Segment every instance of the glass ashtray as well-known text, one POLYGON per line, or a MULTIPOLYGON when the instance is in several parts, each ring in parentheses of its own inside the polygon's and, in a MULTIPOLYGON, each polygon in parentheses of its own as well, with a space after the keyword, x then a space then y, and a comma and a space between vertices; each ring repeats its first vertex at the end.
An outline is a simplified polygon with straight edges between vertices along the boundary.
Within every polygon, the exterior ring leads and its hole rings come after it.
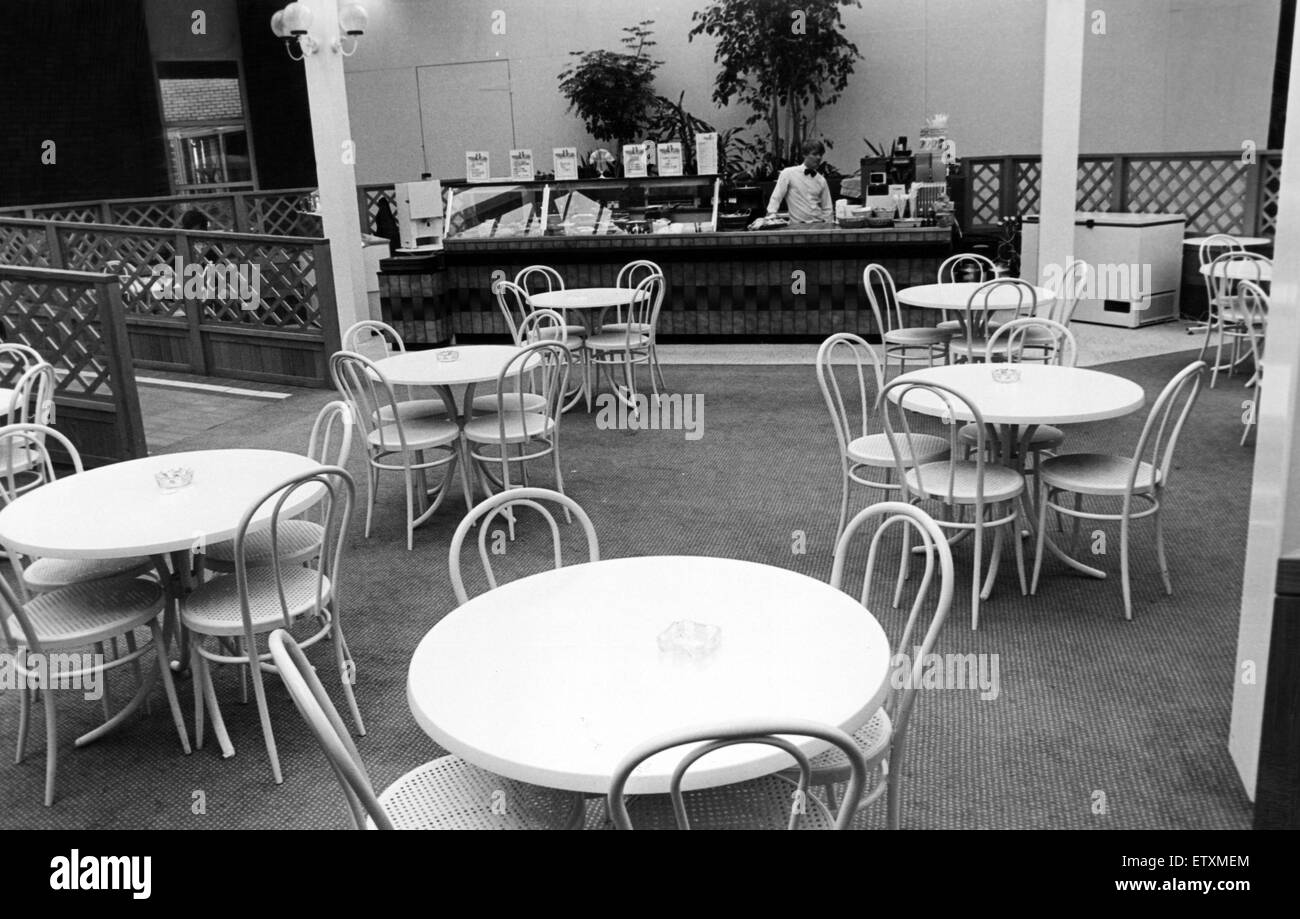
POLYGON ((696 660, 710 655, 719 647, 721 639, 721 628, 718 626, 686 620, 672 622, 658 637, 658 645, 661 651, 677 653, 696 660))
POLYGON ((435 357, 438 362, 453 362, 458 360, 460 355, 456 350, 443 350, 436 352, 435 357))
POLYGON ((1009 367, 1000 367, 992 369, 992 376, 994 381, 1001 383, 1015 383, 1020 381, 1021 377, 1021 372, 1019 368, 1009 367))
POLYGON ((193 469, 188 467, 177 467, 160 471, 155 474, 155 479, 158 486, 163 492, 173 492, 186 487, 192 483, 194 475, 193 469))

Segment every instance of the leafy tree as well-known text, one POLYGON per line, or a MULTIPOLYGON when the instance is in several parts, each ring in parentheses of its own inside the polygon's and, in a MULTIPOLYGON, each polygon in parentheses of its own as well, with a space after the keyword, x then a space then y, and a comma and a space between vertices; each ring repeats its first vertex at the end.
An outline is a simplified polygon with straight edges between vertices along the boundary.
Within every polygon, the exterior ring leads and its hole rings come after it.
POLYGON ((777 168, 797 156, 799 146, 815 130, 817 110, 836 102, 847 85, 861 52, 844 34, 840 7, 852 5, 861 9, 861 0, 715 0, 694 13, 690 40, 703 33, 717 39, 715 61, 723 66, 716 78, 712 99, 722 107, 734 100, 753 109, 746 122, 747 126, 765 120, 770 135, 769 168, 777 168))
POLYGON ((656 100, 653 85, 655 71, 664 62, 648 58, 648 49, 657 44, 651 39, 653 20, 646 20, 622 30, 626 35, 621 41, 627 52, 605 51, 569 52, 579 59, 559 74, 560 88, 570 103, 568 111, 576 111, 591 134, 598 139, 625 144, 638 137, 648 122, 656 100))

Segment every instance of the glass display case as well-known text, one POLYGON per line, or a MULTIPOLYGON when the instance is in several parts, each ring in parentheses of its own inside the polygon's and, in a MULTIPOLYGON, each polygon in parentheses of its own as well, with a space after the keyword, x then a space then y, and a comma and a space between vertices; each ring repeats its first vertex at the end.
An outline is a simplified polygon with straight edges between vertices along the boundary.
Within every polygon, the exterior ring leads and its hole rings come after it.
POLYGON ((685 176, 641 179, 607 179, 555 182, 475 183, 450 187, 446 225, 446 239, 532 238, 706 232, 713 229, 716 176, 685 176))

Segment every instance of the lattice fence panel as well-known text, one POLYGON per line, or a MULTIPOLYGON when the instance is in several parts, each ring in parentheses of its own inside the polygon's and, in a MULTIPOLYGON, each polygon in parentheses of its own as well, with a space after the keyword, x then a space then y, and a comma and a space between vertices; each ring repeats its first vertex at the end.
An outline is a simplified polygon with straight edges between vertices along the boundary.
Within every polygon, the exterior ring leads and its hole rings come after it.
POLYGON ((68 206, 64 205, 44 208, 33 208, 33 219, 91 223, 99 222, 101 218, 100 208, 95 204, 87 205, 68 206))
POLYGON ((1188 230, 1196 234, 1227 233, 1240 235, 1244 232, 1245 198, 1247 174, 1238 157, 1200 158, 1169 157, 1158 159, 1130 159, 1126 186, 1128 211, 1135 213, 1183 213, 1188 230))
POLYGON ((1114 181, 1114 162, 1111 158, 1083 160, 1079 163, 1077 174, 1077 189, 1076 206, 1078 211, 1101 212, 1110 210, 1113 199, 1114 181))
POLYGON ((1002 171, 1000 162, 976 162, 971 163, 970 186, 971 213, 968 217, 968 221, 972 226, 997 224, 1001 219, 1000 206, 1002 171))
POLYGON ((1040 161, 1017 161, 1015 165, 1016 175, 1016 213, 1021 215, 1037 212, 1040 194, 1041 166, 1040 161))
POLYGON ((1271 237, 1276 235, 1277 215, 1282 163, 1280 155, 1268 155, 1261 161, 1261 194, 1258 223, 1259 223, 1258 235, 1271 237))
POLYGON ((385 188, 370 188, 364 190, 366 206, 364 215, 365 221, 365 231, 373 234, 376 226, 375 221, 377 215, 379 201, 386 199, 390 205, 391 213, 396 214, 396 205, 395 190, 392 186, 385 188))
POLYGON ((56 368, 56 393, 111 402, 113 393, 99 319, 100 314, 94 286, 73 284, 67 281, 38 281, 0 277, 0 311, 7 341, 17 341, 36 349, 56 368))
POLYGON ((110 222, 127 226, 158 228, 176 228, 180 227, 178 209, 174 203, 165 201, 159 202, 143 201, 139 202, 124 202, 110 205, 110 222))
MULTIPOLYGON (((286 331, 319 331, 322 327, 314 249, 310 246, 252 241, 228 241, 213 236, 195 242, 191 258, 196 258, 201 248, 226 272, 234 270, 248 288, 252 286, 256 268, 258 304, 255 309, 246 311, 238 298, 204 300, 204 321, 257 324, 286 331)), ((226 293, 232 293, 231 284, 226 283, 226 293)))
POLYGON ((47 268, 51 266, 48 242, 44 226, 30 225, 17 225, 0 223, 0 264, 47 268))
POLYGON ((321 236, 320 217, 300 213, 299 208, 304 204, 304 196, 300 194, 275 194, 271 195, 248 196, 250 227, 248 232, 267 235, 321 236))

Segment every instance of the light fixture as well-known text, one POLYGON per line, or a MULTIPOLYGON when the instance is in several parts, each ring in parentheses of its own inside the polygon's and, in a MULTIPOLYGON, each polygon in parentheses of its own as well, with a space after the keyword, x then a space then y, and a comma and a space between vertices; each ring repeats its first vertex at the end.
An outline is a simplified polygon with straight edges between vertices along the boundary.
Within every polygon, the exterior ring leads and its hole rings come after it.
MULTIPOLYGON (((313 17, 310 9, 304 3, 295 1, 273 15, 270 25, 274 34, 284 40, 287 53, 294 60, 302 60, 309 54, 316 54, 319 50, 320 44, 310 33, 313 17), (294 44, 298 46, 299 52, 295 55, 294 44)), ((353 56, 368 22, 368 16, 364 8, 358 3, 347 3, 339 9, 338 16, 340 35, 331 41, 330 46, 332 50, 345 56, 353 56)))

